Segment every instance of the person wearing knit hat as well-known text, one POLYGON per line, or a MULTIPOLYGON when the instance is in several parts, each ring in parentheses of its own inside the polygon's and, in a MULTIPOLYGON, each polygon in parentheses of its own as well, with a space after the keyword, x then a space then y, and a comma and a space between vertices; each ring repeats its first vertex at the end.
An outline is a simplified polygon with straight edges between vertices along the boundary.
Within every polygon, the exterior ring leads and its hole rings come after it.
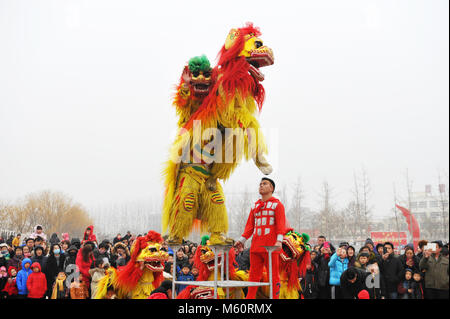
POLYGON ((398 289, 399 299, 412 299, 412 291, 411 286, 412 282, 413 270, 409 268, 406 268, 404 272, 404 280, 401 281, 398 285, 398 289))
POLYGON ((367 238, 364 244, 365 246, 369 247, 370 250, 373 251, 375 246, 371 238, 367 238))

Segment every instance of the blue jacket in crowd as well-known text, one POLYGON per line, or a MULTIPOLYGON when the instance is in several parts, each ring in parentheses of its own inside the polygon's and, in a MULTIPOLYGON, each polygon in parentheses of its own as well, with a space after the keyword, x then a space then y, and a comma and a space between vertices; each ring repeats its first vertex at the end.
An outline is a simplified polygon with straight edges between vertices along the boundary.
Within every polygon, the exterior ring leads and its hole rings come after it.
POLYGON ((343 261, 340 257, 338 257, 337 253, 334 253, 330 258, 328 265, 330 269, 330 275, 329 284, 332 285, 336 286, 340 286, 340 278, 342 274, 348 267, 348 260, 347 256, 343 261))
POLYGON ((18 294, 21 295, 26 295, 28 294, 27 285, 27 280, 29 275, 33 272, 31 268, 32 262, 30 258, 24 258, 21 264, 22 268, 18 273, 16 277, 16 283, 18 290, 18 294), (29 268, 25 270, 25 264, 29 262, 29 268))

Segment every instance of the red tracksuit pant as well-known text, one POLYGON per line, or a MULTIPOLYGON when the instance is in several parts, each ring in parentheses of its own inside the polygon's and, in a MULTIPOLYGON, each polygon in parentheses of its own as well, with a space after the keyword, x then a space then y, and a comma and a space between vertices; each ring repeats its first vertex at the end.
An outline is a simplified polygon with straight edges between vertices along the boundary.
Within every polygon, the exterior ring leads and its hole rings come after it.
MULTIPOLYGON (((265 266, 269 272, 269 260, 267 252, 261 253, 255 253, 250 252, 250 262, 249 281, 254 282, 260 282, 263 275, 263 270, 265 266)), ((279 252, 272 252, 272 274, 273 294, 272 299, 278 299, 279 297, 280 284, 279 271, 279 252)), ((255 299, 258 287, 248 287, 248 293, 245 299, 255 299)))

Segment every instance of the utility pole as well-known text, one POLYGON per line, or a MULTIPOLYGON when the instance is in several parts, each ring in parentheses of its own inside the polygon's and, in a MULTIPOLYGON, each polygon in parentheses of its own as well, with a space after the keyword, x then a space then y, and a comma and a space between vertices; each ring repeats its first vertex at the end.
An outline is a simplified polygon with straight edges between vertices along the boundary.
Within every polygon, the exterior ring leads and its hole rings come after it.
POLYGON ((399 247, 401 242, 400 237, 400 231, 399 227, 398 220, 396 212, 397 208, 396 206, 397 202, 396 193, 395 182, 393 186, 394 194, 394 211, 396 222, 398 237, 398 247, 399 247))
POLYGON ((438 187, 440 195, 440 205, 442 209, 442 217, 443 227, 443 231, 442 233, 445 238, 445 241, 449 240, 448 239, 448 224, 446 221, 446 212, 444 202, 447 196, 446 197, 446 193, 445 184, 441 184, 441 176, 439 172, 438 179, 438 183, 439 183, 438 187))
POLYGON ((410 238, 411 238, 410 242, 412 243, 414 242, 413 233, 412 217, 411 200, 411 189, 412 187, 410 182, 409 179, 408 168, 406 171, 406 177, 408 196, 408 209, 410 213, 409 222, 411 231, 410 232, 410 238))

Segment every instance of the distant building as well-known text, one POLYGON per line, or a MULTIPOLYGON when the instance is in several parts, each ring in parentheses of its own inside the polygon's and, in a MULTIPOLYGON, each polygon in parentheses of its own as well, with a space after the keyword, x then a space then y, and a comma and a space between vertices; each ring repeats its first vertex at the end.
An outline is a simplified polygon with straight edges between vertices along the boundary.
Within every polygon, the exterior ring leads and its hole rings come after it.
POLYGON ((417 218, 419 222, 426 220, 430 220, 436 222, 443 222, 443 215, 448 221, 448 216, 449 212, 448 207, 449 203, 446 194, 444 185, 440 185, 438 192, 433 193, 431 185, 425 185, 425 192, 415 192, 411 193, 410 203, 411 205, 411 211, 416 218, 417 218))

